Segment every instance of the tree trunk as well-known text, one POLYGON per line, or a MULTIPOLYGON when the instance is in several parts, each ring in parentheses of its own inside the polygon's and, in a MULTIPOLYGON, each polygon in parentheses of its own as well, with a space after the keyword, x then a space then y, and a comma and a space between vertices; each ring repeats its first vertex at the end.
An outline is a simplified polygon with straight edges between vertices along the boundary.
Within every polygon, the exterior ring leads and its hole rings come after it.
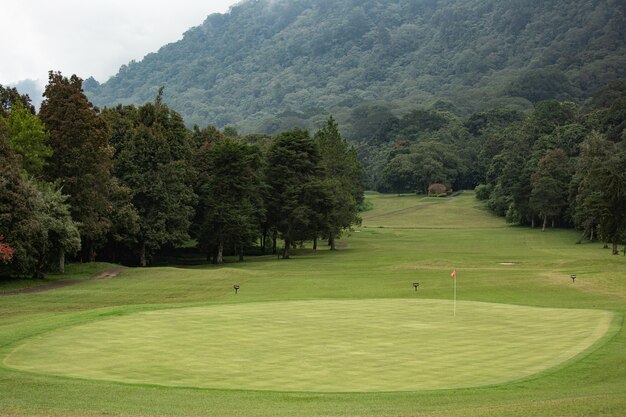
POLYGON ((223 256, 223 252, 224 244, 222 240, 220 240, 218 244, 217 253, 215 261, 216 264, 222 264, 224 263, 223 256))
POLYGON ((594 228, 593 223, 590 227, 590 241, 593 242, 594 240, 594 228))
POLYGON ((277 254, 277 233, 275 230, 272 237, 272 254, 275 255, 277 254))
POLYGON ((139 257, 140 255, 140 259, 139 264, 140 262, 140 267, 145 267, 147 266, 146 251, 146 246, 145 242, 142 242, 140 248, 140 252, 139 257))
POLYGON ((285 259, 289 259, 289 248, 291 244, 291 243, 289 240, 285 239, 285 244, 282 258, 285 259))
POLYGON ((239 260, 240 262, 244 262, 244 249, 243 245, 239 245, 239 260))
POLYGON ((334 232, 330 232, 329 239, 329 243, 330 249, 331 251, 335 251, 336 249, 335 241, 335 237, 333 233, 334 232))
POLYGON ((545 231, 546 230, 547 222, 548 219, 546 215, 544 215, 544 219, 543 224, 542 231, 545 231))
POLYGON ((313 251, 316 252, 317 248, 317 242, 318 240, 316 236, 313 240, 313 251))
POLYGON ((63 248, 60 248, 59 251, 59 272, 62 274, 66 273, 65 272, 65 252, 63 248))
POLYGON ((535 218, 534 213, 531 217, 531 228, 534 229, 535 227, 535 218))
POLYGON ((584 228, 582 234, 580 236, 578 242, 577 240, 577 244, 581 244, 583 240, 586 235, 588 230, 588 226, 584 228))
POLYGON ((555 228, 555 218, 552 219, 552 223, 551 227, 554 228, 555 228))
POLYGON ((261 240, 261 254, 265 256, 267 237, 267 228, 264 228, 262 233, 261 240))
POLYGON ((33 275, 33 279, 43 279, 44 277, 41 271, 42 271, 44 263, 46 248, 45 243, 44 246, 40 252, 39 257, 38 255, 37 261, 34 267, 33 275))

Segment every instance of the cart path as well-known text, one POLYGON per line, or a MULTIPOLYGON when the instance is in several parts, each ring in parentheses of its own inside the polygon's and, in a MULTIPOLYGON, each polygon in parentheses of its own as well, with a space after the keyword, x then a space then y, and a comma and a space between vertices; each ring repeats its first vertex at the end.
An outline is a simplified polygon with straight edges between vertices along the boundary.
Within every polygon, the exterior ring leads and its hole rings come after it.
POLYGON ((115 267, 98 273, 93 275, 88 280, 61 280, 38 286, 0 293, 0 297, 22 294, 29 294, 42 292, 74 285, 95 280, 101 280, 114 278, 122 272, 125 268, 123 267, 115 267))

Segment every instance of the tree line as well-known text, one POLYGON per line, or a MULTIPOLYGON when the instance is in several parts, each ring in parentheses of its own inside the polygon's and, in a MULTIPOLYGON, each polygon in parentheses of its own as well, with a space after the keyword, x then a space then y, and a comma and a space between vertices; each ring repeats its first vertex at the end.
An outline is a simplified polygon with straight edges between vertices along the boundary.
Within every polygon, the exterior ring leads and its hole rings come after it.
POLYGON ((362 106, 353 110, 353 119, 362 121, 360 130, 352 133, 358 140, 359 153, 368 173, 368 186, 383 192, 426 192, 432 183, 442 183, 453 189, 476 188, 477 197, 485 201, 492 211, 510 222, 545 229, 550 226, 577 227, 581 232, 580 241, 601 239, 612 245, 613 253, 617 254, 619 242, 626 242, 626 80, 616 80, 597 92, 588 102, 581 104, 568 101, 548 100, 539 102, 531 112, 523 113, 505 108, 497 108, 462 119, 455 115, 454 106, 443 101, 430 108, 420 108, 398 118, 381 106, 362 106))
POLYGON ((4 173, 0 178, 0 274, 43 276, 48 269, 63 271, 66 257, 85 262, 102 260, 147 266, 159 254, 169 253, 180 245, 193 239, 211 262, 223 264, 225 255, 237 255, 241 261, 247 251, 280 253, 283 258, 289 258, 290 249, 305 241, 323 239, 335 250, 335 238, 360 221, 358 210, 363 201, 362 170, 356 151, 339 134, 338 125, 332 117, 312 137, 307 131, 296 129, 272 137, 264 135, 240 136, 233 130, 223 132, 212 126, 187 128, 182 117, 163 102, 163 88, 153 101, 140 106, 122 105, 101 110, 91 104, 83 92, 81 79, 74 75, 68 78, 57 72, 50 72, 41 109, 37 114, 28 97, 11 88, 0 87, 0 164, 4 173))

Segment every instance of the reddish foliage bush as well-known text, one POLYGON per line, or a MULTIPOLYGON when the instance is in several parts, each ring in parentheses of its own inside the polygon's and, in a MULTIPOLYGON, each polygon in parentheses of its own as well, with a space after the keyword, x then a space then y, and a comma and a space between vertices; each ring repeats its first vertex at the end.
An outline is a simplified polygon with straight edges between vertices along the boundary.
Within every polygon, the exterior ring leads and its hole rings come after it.
POLYGON ((438 183, 434 183, 429 186, 428 191, 429 195, 433 194, 438 195, 446 194, 448 190, 448 187, 444 184, 438 183))
POLYGON ((4 236, 0 234, 0 262, 9 263, 12 259, 14 254, 14 250, 9 246, 1 242, 4 240, 4 236))

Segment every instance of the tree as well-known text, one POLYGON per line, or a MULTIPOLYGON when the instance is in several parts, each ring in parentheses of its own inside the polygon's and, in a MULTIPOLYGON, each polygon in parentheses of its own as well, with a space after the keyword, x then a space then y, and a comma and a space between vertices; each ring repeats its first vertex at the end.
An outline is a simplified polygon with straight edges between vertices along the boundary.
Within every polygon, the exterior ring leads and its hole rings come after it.
POLYGON ((614 145, 596 131, 590 133, 580 145, 581 151, 580 155, 577 159, 576 168, 572 181, 572 197, 571 195, 574 224, 583 229, 579 242, 587 235, 592 242, 594 239, 594 230, 604 212, 604 207, 601 186, 598 182, 598 177, 591 174, 598 171, 606 159, 609 159, 614 145))
POLYGON ((32 272, 33 278, 42 278, 48 262, 53 261, 58 265, 59 272, 65 273, 65 260, 66 254, 75 254, 80 248, 81 240, 77 225, 72 219, 70 212, 70 208, 66 203, 68 196, 62 194, 61 189, 55 187, 51 184, 41 182, 36 184, 37 188, 36 198, 33 202, 35 206, 35 217, 39 231, 40 239, 33 244, 35 261, 32 272))
POLYGON ((599 223, 600 228, 600 232, 604 239, 612 244, 612 250, 614 255, 619 254, 618 245, 623 238, 626 231, 626 169, 626 145, 623 143, 615 146, 615 153, 610 156, 603 164, 590 173, 596 179, 600 193, 600 199, 602 203, 602 212, 599 223))
POLYGON ((571 172, 569 160, 564 151, 560 149, 556 149, 547 153, 539 162, 536 172, 532 175, 532 188, 530 200, 531 205, 543 218, 543 226, 542 230, 545 231, 548 218, 552 217, 554 222, 555 217, 559 216, 568 203, 568 186, 571 179, 571 172))
POLYGON ((95 247, 102 243, 107 232, 111 226, 109 217, 110 211, 108 193, 112 163, 112 149, 108 143, 109 133, 104 119, 87 99, 82 90, 82 80, 73 74, 69 79, 52 70, 49 74, 49 81, 44 93, 45 98, 41 106, 40 116, 50 136, 50 144, 54 152, 53 157, 49 158, 46 168, 46 179, 50 181, 59 181, 65 193, 69 195, 68 201, 74 220, 78 222, 84 251, 84 257, 91 261, 95 259, 95 247))
POLYGON ((111 224, 105 239, 105 243, 100 249, 98 255, 99 260, 110 262, 136 262, 132 254, 137 245, 137 239, 139 231, 139 215, 132 201, 133 196, 132 191, 129 187, 121 183, 119 179, 114 177, 109 185, 109 200, 111 207, 111 213, 109 217, 111 224))
MULTIPOLYGON (((132 205, 136 210, 138 226, 136 236, 126 239, 138 255, 140 266, 147 266, 149 258, 158 250, 167 245, 174 245, 183 242, 189 238, 189 227, 193 216, 196 197, 191 186, 192 171, 190 162, 193 146, 180 116, 161 102, 161 91, 154 103, 148 103, 136 109, 132 106, 116 108, 121 118, 128 117, 128 123, 117 123, 118 151, 116 155, 114 171, 122 186, 126 187, 132 193, 132 205)), ((125 228, 129 231, 135 226, 129 225, 125 228)))
POLYGON ((32 253, 32 244, 38 239, 35 224, 35 212, 32 201, 35 197, 35 189, 25 181, 20 171, 18 159, 8 142, 8 132, 6 128, 6 124, 0 123, 0 166, 3 167, 0 177, 0 232, 4 238, 4 244, 10 246, 13 251, 12 261, 8 273, 14 272, 23 273, 28 271, 33 262, 32 253))
POLYGON ((312 206, 311 202, 318 198, 311 198, 310 193, 315 193, 320 189, 312 184, 321 179, 320 158, 318 149, 315 142, 310 138, 308 132, 298 129, 279 134, 274 140, 268 152, 266 167, 266 180, 270 191, 267 204, 269 220, 276 228, 285 243, 283 254, 284 259, 289 259, 289 249, 295 242, 309 238, 313 235, 316 230, 315 218, 318 207, 312 206))
POLYGON ((219 264, 223 263, 224 248, 227 244, 231 244, 239 251, 240 259, 243 258, 243 249, 254 241, 258 235, 263 211, 259 192, 260 186, 260 155, 257 148, 231 139, 226 138, 214 143, 206 143, 197 153, 195 163, 198 179, 197 188, 200 202, 198 216, 200 220, 199 240, 201 245, 213 258, 214 263, 219 264))
POLYGON ((12 106, 7 121, 10 142, 14 152, 21 156, 21 166, 31 176, 40 176, 44 167, 46 160, 52 156, 52 148, 47 144, 48 136, 40 119, 25 108, 20 100, 12 106))
POLYGON ((194 144, 198 147, 200 147, 206 143, 210 143, 215 142, 224 138, 224 134, 212 125, 207 125, 205 128, 201 129, 196 125, 194 125, 191 139, 194 144))
POLYGON ((35 107, 31 103, 30 97, 26 94, 21 95, 16 88, 12 87, 3 87, 0 83, 0 116, 7 118, 12 109, 15 105, 19 103, 26 110, 31 114, 35 115, 35 107))
MULTIPOLYGON (((80 246, 80 239, 77 226, 72 220, 66 202, 67 196, 62 195, 59 189, 50 184, 28 180, 21 174, 17 157, 8 143, 6 130, 0 124, 0 166, 3 166, 3 174, 0 178, 0 232, 5 240, 4 245, 10 244, 11 271, 21 274, 29 273, 38 278, 42 277, 49 261, 54 260, 58 261, 59 269, 63 272, 64 254, 75 252, 80 246)), ((3 260, 7 260, 7 252, 3 246, 3 260)))
POLYGON ((332 197, 325 227, 331 250, 336 250, 335 239, 340 236, 341 232, 360 222, 358 211, 359 204, 363 201, 363 187, 362 182, 363 172, 362 167, 358 161, 355 148, 350 147, 346 141, 342 139, 336 122, 331 115, 325 125, 316 133, 315 138, 318 144, 321 158, 320 163, 325 178, 328 195, 332 197))

